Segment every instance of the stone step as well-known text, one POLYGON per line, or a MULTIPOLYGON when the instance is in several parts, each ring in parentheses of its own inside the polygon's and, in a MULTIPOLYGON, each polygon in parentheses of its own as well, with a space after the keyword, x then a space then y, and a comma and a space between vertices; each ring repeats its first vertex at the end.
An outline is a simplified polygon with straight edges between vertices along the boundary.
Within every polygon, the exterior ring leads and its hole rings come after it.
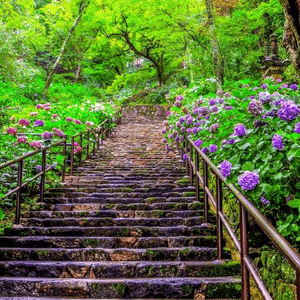
POLYGON ((170 236, 198 236, 215 235, 216 227, 206 223, 195 226, 189 226, 156 227, 134 226, 127 227, 125 226, 89 227, 78 227, 74 226, 62 227, 30 227, 20 226, 12 228, 5 228, 5 235, 10 236, 29 236, 34 235, 65 236, 106 237, 147 237, 170 236))
POLYGON ((171 277, 205 277, 228 276, 237 276, 240 272, 240 262, 232 262, 215 260, 215 261, 194 262, 196 261, 188 262, 183 261, 177 262, 169 262, 161 261, 155 262, 151 261, 143 262, 76 262, 71 261, 67 262, 42 262, 38 261, 22 262, 17 261, 15 262, 0 261, 0 277, 30 277, 53 278, 95 278, 99 279, 112 278, 138 278, 171 277))
MULTIPOLYGON (((216 248, 206 247, 196 247, 179 248, 173 248, 161 247, 144 249, 120 248, 115 249, 101 248, 82 248, 78 249, 52 248, 0 248, 0 261, 17 261, 21 260, 28 261, 163 261, 209 261, 217 259, 217 252, 216 248)), ((230 252, 226 248, 224 258, 230 258, 230 252)))
POLYGON ((177 299, 184 298, 193 297, 195 291, 205 287, 206 293, 209 293, 210 287, 213 291, 218 290, 218 298, 223 297, 224 291, 224 285, 232 286, 232 294, 230 298, 236 299, 240 299, 240 279, 235 277, 227 277, 181 278, 157 278, 135 279, 70 279, 26 278, 22 277, 10 278, 2 277, 0 280, 0 296, 20 296, 35 295, 35 297, 53 297, 57 296, 62 297, 80 298, 117 299, 128 299, 140 298, 147 299, 151 298, 158 299, 165 298, 169 299, 173 298, 177 299))
POLYGON ((34 211, 22 212, 22 218, 38 218, 42 219, 49 218, 71 218, 69 217, 77 218, 81 218, 85 217, 88 218, 92 217, 113 218, 174 218, 179 217, 184 218, 200 216, 203 214, 203 210, 191 210, 181 211, 163 210, 141 211, 143 210, 131 211, 102 210, 86 211, 83 210, 79 211, 34 211))
POLYGON ((178 226, 182 225, 187 226, 191 226, 200 225, 204 223, 204 219, 201 217, 196 217, 182 218, 178 217, 174 218, 111 218, 86 217, 82 218, 48 218, 44 219, 34 218, 23 218, 21 221, 21 225, 26 226, 41 226, 46 227, 69 226, 89 227, 106 226, 144 226, 155 227, 153 226, 163 227, 178 226))
MULTIPOLYGON (((94 210, 138 210, 142 211, 165 210, 172 210, 176 211, 181 210, 199 210, 203 208, 203 204, 195 201, 188 203, 171 202, 161 203, 143 203, 121 204, 113 204, 111 203, 107 204, 103 204, 92 202, 88 204, 84 203, 80 204, 58 204, 54 206, 56 211, 72 211, 83 210, 87 211, 94 210)), ((37 210, 37 206, 33 206, 31 210, 37 210)))
POLYGON ((8 248, 48 248, 93 248, 145 248, 168 247, 189 247, 193 246, 202 247, 215 247, 216 243, 216 237, 212 236, 186 236, 164 237, 81 237, 37 236, 20 237, 18 236, 4 236, 0 238, 0 246, 8 248))
POLYGON ((155 194, 149 195, 149 194, 142 198, 138 195, 129 194, 127 195, 116 195, 113 198, 113 194, 95 194, 90 195, 89 197, 78 197, 62 198, 64 197, 56 198, 45 198, 44 201, 46 203, 53 204, 76 203, 82 203, 86 204, 90 203, 109 204, 115 204, 119 205, 130 204, 153 203, 163 203, 167 202, 178 203, 191 203, 196 201, 195 196, 189 197, 178 196, 177 194, 166 197, 158 197, 161 193, 155 194))

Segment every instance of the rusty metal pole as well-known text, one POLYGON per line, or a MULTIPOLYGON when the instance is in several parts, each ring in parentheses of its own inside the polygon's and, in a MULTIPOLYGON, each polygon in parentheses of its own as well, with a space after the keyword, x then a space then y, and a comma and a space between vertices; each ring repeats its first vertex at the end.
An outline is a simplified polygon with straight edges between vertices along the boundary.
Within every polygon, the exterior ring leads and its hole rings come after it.
POLYGON ((16 206, 15 224, 18 225, 20 224, 20 219, 21 201, 21 196, 22 190, 21 192, 22 186, 22 182, 23 164, 23 160, 20 160, 18 163, 18 169, 17 182, 19 190, 17 191, 16 206))
POLYGON ((207 223, 208 223, 208 208, 209 210, 208 203, 208 196, 206 190, 207 187, 208 189, 208 167, 206 161, 203 161, 203 174, 204 192, 204 222, 207 223))
POLYGON ((42 155, 42 170, 43 174, 41 175, 40 192, 40 200, 42 203, 44 199, 45 183, 45 178, 46 174, 45 176, 46 170, 46 150, 43 150, 42 155))
POLYGON ((75 140, 74 136, 72 136, 71 141, 71 152, 70 156, 71 160, 70 165, 70 175, 73 176, 74 168, 74 148, 75 150, 74 145, 75 140))
MULTIPOLYGON (((66 157, 64 160, 64 165, 62 167, 62 182, 66 181, 65 180, 66 164, 66 157)), ((63 155, 66 156, 67 152, 67 140, 65 140, 63 146, 63 155)))
POLYGON ((242 300, 250 300, 250 283, 249 272, 246 265, 245 261, 245 257, 248 257, 249 253, 248 238, 248 218, 246 209, 245 209, 241 203, 240 204, 240 227, 241 259, 241 266, 242 288, 242 300))
POLYGON ((194 172, 192 164, 193 160, 193 147, 191 143, 189 148, 190 154, 190 184, 193 185, 194 181, 194 172))
MULTIPOLYGON (((187 155, 189 151, 189 147, 187 139, 185 142, 186 143, 185 146, 185 152, 187 155)), ((186 175, 189 176, 189 164, 187 160, 186 163, 186 175)))
POLYGON ((221 214, 223 210, 222 206, 223 206, 222 200, 223 200, 222 186, 222 182, 220 178, 216 174, 216 181, 217 197, 216 201, 217 207, 217 252, 218 258, 219 260, 223 259, 223 227, 222 220, 220 216, 220 212, 221 214))
POLYGON ((198 171, 199 173, 199 155, 197 151, 195 151, 195 174, 196 178, 195 176, 196 193, 196 201, 199 201, 200 199, 200 187, 199 178, 197 174, 198 171))

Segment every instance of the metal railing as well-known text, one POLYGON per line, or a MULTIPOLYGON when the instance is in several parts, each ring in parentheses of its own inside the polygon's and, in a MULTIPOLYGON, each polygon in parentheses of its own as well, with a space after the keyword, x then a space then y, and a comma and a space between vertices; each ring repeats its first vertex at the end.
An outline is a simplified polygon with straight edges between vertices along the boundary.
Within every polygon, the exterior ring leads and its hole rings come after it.
POLYGON ((209 203, 213 206, 216 211, 217 222, 217 253, 218 259, 224 259, 223 242, 223 229, 225 227, 241 256, 241 266, 242 300, 250 300, 250 275, 251 275, 264 299, 269 300, 273 299, 270 294, 261 278, 253 260, 249 257, 248 232, 249 215, 257 225, 258 225, 284 257, 285 257, 294 269, 296 274, 296 299, 300 300, 300 257, 296 249, 292 247, 288 241, 280 235, 273 225, 262 215, 256 207, 231 184, 229 184, 209 158, 195 145, 193 141, 187 138, 184 142, 183 148, 178 148, 182 159, 184 153, 190 154, 185 162, 187 175, 190 175, 191 184, 194 184, 195 177, 196 193, 197 200, 200 201, 200 187, 202 187, 204 194, 203 200, 204 204, 204 216, 205 222, 208 222, 209 212, 209 203), (229 221, 223 211, 223 190, 225 186, 229 192, 233 194, 238 201, 240 213, 240 241, 231 226, 229 221), (208 166, 215 177, 216 183, 216 196, 213 195, 213 191, 209 190, 208 183, 209 179, 208 174, 208 166), (199 163, 201 158, 203 176, 201 175, 199 163))
MULTIPOLYGON (((40 202, 44 200, 45 185, 46 179, 46 173, 53 169, 53 166, 47 167, 47 156, 49 150, 52 150, 56 147, 63 146, 62 152, 56 152, 56 155, 60 153, 65 156, 61 174, 62 178, 62 182, 64 182, 67 164, 70 164, 70 175, 72 176, 74 172, 75 162, 75 141, 79 136, 79 146, 83 147, 84 136, 86 137, 85 144, 85 159, 89 156, 91 143, 93 146, 93 156, 96 152, 96 146, 98 151, 101 143, 103 146, 103 140, 106 136, 111 134, 111 127, 112 119, 106 119, 95 129, 88 129, 71 137, 71 143, 67 143, 67 137, 58 141, 53 144, 26 154, 13 160, 0 164, 0 170, 12 166, 10 165, 18 164, 17 173, 17 187, 7 192, 0 200, 1 201, 16 193, 16 209, 14 224, 20 225, 21 205, 22 189, 40 177, 40 202), (24 163, 25 159, 32 157, 41 153, 42 157, 41 171, 33 177, 23 182, 24 163), (91 139, 92 133, 95 136, 91 139), (68 151, 68 147, 70 147, 70 151, 68 151), (68 155, 70 159, 67 159, 68 155)), ((79 167, 83 159, 82 151, 79 152, 79 167)), ((119 122, 119 117, 116 121, 119 122)), ((38 133, 33 135, 39 135, 38 133)))

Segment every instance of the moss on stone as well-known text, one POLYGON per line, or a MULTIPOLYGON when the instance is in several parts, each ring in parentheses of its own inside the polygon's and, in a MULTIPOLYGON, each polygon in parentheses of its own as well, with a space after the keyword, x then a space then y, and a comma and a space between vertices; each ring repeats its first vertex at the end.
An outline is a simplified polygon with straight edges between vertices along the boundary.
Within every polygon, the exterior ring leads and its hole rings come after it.
POLYGON ((114 283, 113 285, 112 283, 112 288, 117 292, 118 296, 124 296, 126 292, 126 284, 122 283, 114 283))
POLYGON ((181 287, 182 293, 183 291, 184 296, 191 296, 193 294, 194 290, 192 286, 188 285, 185 285, 181 287))
POLYGON ((227 298, 232 299, 230 298, 236 299, 240 299, 241 295, 241 284, 239 283, 218 283, 218 284, 206 286, 205 291, 205 296, 207 299, 222 298, 227 298))
POLYGON ((197 194, 193 191, 188 191, 183 193, 183 197, 192 197, 196 195, 197 194))

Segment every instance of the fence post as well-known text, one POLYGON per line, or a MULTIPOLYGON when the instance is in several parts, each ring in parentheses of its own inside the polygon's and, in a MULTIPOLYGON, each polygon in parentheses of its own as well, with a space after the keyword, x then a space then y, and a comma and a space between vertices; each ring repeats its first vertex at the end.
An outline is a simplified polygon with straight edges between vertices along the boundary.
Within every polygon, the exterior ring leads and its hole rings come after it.
POLYGON ((72 136, 71 141, 71 151, 70 158, 71 156, 70 171, 70 175, 73 176, 74 166, 74 148, 75 150, 74 145, 75 140, 74 136, 72 136))
POLYGON ((296 270, 296 300, 300 300, 300 271, 298 270, 296 270))
POLYGON ((190 142, 189 144, 190 148, 189 151, 190 149, 190 184, 193 185, 194 181, 194 172, 192 164, 193 160, 193 146, 190 142))
MULTIPOLYGON (((66 157, 64 160, 64 165, 62 167, 62 182, 66 181, 65 180, 66 164, 66 157)), ((66 138, 63 144, 63 155, 66 156, 67 152, 67 138, 66 138)))
POLYGON ((223 259, 223 227, 222 220, 220 216, 220 212, 221 214, 223 210, 222 205, 223 207, 222 199, 223 201, 222 186, 222 181, 216 174, 217 200, 217 204, 216 202, 217 208, 217 252, 218 258, 219 260, 223 259))
POLYGON ((208 188, 208 167, 206 161, 203 160, 203 174, 204 192, 204 222, 207 223, 208 223, 208 194, 207 196, 206 188, 208 188))
POLYGON ((249 272, 245 263, 245 257, 248 257, 249 253, 248 242, 248 215, 246 210, 240 202, 240 232, 241 254, 241 261, 242 293, 242 299, 245 300, 250 300, 250 285, 249 272))
POLYGON ((81 148, 81 150, 79 154, 79 166, 81 166, 82 160, 82 151, 83 139, 83 135, 81 132, 80 137, 79 144, 81 148))
POLYGON ((42 153, 42 170, 43 174, 41 175, 40 192, 40 201, 43 202, 44 198, 45 184, 46 162, 46 150, 43 150, 42 153))
MULTIPOLYGON (((187 139, 185 141, 185 153, 188 154, 189 150, 189 145, 187 139)), ((189 164, 187 159, 185 163, 186 163, 186 175, 189 176, 189 164)))
POLYGON ((16 205, 16 211, 15 220, 15 224, 18 225, 20 224, 20 218, 21 200, 21 196, 22 182, 23 164, 23 160, 20 160, 18 163, 18 171, 17 182, 19 189, 17 192, 16 205))
POLYGON ((87 143, 86 150, 87 154, 86 152, 86 158, 88 158, 89 152, 89 148, 90 136, 90 132, 88 129, 87 134, 87 143))
POLYGON ((96 154, 96 131, 93 130, 94 137, 93 144, 93 156, 97 155, 96 154))
POLYGON ((199 173, 199 154, 197 150, 195 152, 195 176, 196 192, 196 201, 199 201, 200 199, 200 187, 199 178, 197 174, 198 171, 199 173))

